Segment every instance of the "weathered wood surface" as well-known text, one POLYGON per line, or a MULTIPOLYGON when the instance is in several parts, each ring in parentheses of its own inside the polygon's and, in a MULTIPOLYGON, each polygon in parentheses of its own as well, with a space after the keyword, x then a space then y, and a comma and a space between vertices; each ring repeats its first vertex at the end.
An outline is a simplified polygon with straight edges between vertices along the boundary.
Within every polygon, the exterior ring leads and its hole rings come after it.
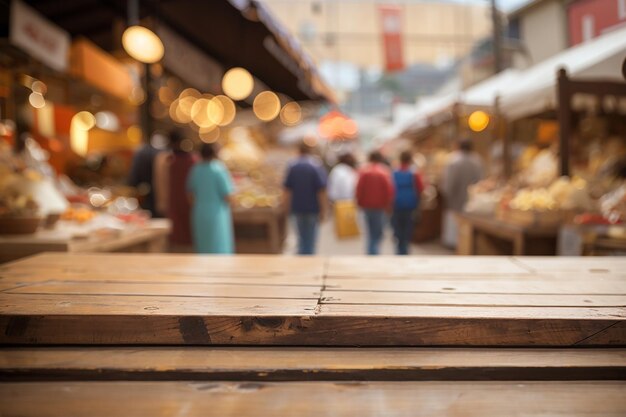
POLYGON ((41 230, 31 235, 0 235, 0 263, 14 260, 44 252, 66 252, 77 253, 126 251, 127 252, 165 252, 167 244, 167 237, 171 231, 171 223, 165 219, 151 219, 145 227, 140 227, 123 231, 118 234, 85 238, 78 238, 61 230, 41 230))
POLYGON ((626 385, 622 382, 601 381, 597 382, 470 382, 337 382, 289 382, 285 383, 241 382, 94 382, 0 383, 0 414, 7 417, 128 416, 175 416, 182 415, 190 417, 231 416, 243 417, 250 416, 408 416, 488 417, 515 416, 623 417, 626 412, 626 385))
POLYGON ((626 345, 626 258, 619 258, 401 257, 352 257, 330 258, 266 256, 205 257, 185 255, 56 255, 46 254, 0 267, 0 344, 200 344, 310 345, 339 346, 541 346, 626 345))
POLYGON ((0 380, 11 382, 26 380, 34 381, 41 380, 234 380, 282 381, 313 380, 413 380, 626 380, 626 349, 509 349, 407 348, 334 348, 190 347, 177 348, 153 347, 140 348, 118 347, 111 348, 95 347, 48 347, 26 348, 0 348, 0 380))

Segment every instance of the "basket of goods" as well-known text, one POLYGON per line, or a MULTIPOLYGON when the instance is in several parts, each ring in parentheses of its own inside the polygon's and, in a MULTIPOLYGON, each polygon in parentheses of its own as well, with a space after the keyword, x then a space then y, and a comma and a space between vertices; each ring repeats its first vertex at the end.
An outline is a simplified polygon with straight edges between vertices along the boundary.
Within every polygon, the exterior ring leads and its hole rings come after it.
POLYGON ((563 223, 571 221, 577 212, 593 210, 593 202, 587 190, 587 183, 583 179, 562 177, 548 187, 530 188, 521 188, 508 202, 507 207, 501 212, 502 220, 526 226, 536 226, 555 227, 563 223))
POLYGON ((42 217, 38 214, 38 207, 34 200, 27 196, 11 192, 3 192, 0 196, 0 234, 30 234, 35 233, 42 221, 42 217))

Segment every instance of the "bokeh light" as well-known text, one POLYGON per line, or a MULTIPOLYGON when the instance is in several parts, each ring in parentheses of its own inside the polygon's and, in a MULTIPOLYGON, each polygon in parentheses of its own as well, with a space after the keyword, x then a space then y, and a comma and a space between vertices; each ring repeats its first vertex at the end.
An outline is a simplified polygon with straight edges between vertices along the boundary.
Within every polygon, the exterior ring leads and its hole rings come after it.
POLYGON ((301 108, 299 104, 295 102, 289 102, 283 106, 280 112, 280 118, 283 124, 287 126, 292 126, 296 125, 301 121, 302 115, 301 108))
POLYGON ((252 75, 245 69, 238 66, 227 71, 224 75, 222 81, 222 89, 224 93, 234 100, 243 100, 251 94, 254 88, 254 81, 252 75))
POLYGON ((158 93, 159 100, 164 104, 169 105, 176 99, 176 95, 172 89, 166 86, 163 86, 159 88, 158 93))
POLYGON ((201 128, 199 132, 199 136, 202 141, 206 143, 215 143, 219 138, 221 133, 219 128, 215 127, 207 130, 208 129, 201 128))
POLYGON ((137 125, 131 125, 127 130, 127 136, 129 140, 132 144, 137 145, 141 143, 143 134, 141 128, 137 125))
POLYGON ((185 139, 181 141, 180 145, 180 149, 185 152, 192 152, 194 148, 194 142, 190 139, 185 139))
POLYGON ((215 126, 215 124, 209 117, 209 113, 208 108, 212 98, 211 96, 205 96, 195 100, 191 108, 191 118, 195 125, 206 128, 211 126, 215 126))
POLYGON ((280 101, 277 95, 270 91, 263 91, 256 96, 253 103, 253 110, 256 117, 263 121, 270 121, 276 118, 281 110, 280 101))
POLYGON ((38 93, 43 95, 47 93, 47 88, 46 84, 39 80, 37 80, 32 83, 31 88, 33 92, 38 93))
POLYGON ((29 102, 32 107, 39 109, 39 108, 43 108, 45 106, 46 102, 42 94, 36 92, 32 92, 29 96, 29 102))
POLYGON ((489 124, 490 120, 489 115, 483 111, 475 111, 471 113, 468 119, 468 124, 471 130, 475 132, 480 132, 486 129, 489 124))
POLYGON ((216 123, 220 126, 226 126, 233 122, 236 116, 236 107, 233 101, 229 97, 222 95, 218 95, 213 99, 221 104, 222 108, 222 115, 221 119, 219 123, 216 123))
POLYGON ((131 26, 125 30, 122 36, 122 43, 124 48, 129 55, 138 61, 145 63, 155 63, 162 59, 164 52, 164 48, 163 44, 158 36, 148 28, 141 26, 131 26))
POLYGON ((189 97, 200 98, 202 95, 199 91, 193 88, 186 88, 180 93, 179 98, 189 97))
POLYGON ((74 115, 72 119, 72 125, 81 130, 86 131, 91 130, 96 124, 96 120, 95 116, 91 113, 87 111, 81 111, 74 115))

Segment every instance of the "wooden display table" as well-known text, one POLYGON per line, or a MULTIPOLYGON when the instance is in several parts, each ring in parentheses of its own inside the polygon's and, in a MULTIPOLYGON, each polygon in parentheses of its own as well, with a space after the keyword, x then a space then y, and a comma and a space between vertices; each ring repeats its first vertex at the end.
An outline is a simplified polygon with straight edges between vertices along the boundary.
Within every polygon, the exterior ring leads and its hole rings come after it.
POLYGON ((20 344, 136 344, 201 345, 216 344, 239 345, 392 346, 539 346, 626 345, 626 258, 590 258, 352 257, 330 258, 271 256, 215 256, 116 254, 44 254, 3 266, 0 271, 0 342, 20 344))
POLYGON ((85 236, 77 237, 73 232, 65 230, 61 227, 51 230, 41 230, 31 235, 0 235, 0 263, 10 261, 44 252, 68 252, 72 253, 91 252, 167 252, 167 238, 171 230, 171 225, 168 219, 151 219, 145 227, 131 227, 127 230, 123 230, 104 234, 83 233, 85 236))
POLYGON ((286 237, 286 233, 287 211, 282 207, 270 208, 233 209, 233 216, 235 239, 235 249, 237 253, 244 254, 281 254, 283 249, 283 244, 286 237))
POLYGON ((556 255, 559 226, 526 226, 509 223, 490 217, 476 215, 465 213, 458 213, 457 216, 459 237, 457 247, 457 255, 513 255, 517 256, 538 255, 556 255))
POLYGON ((511 415, 540 416, 624 416, 626 405, 626 258, 404 257, 361 257, 327 258, 272 256, 213 256, 129 254, 43 254, 0 267, 0 416, 218 416, 222 417, 273 416, 403 416, 498 417, 511 415))

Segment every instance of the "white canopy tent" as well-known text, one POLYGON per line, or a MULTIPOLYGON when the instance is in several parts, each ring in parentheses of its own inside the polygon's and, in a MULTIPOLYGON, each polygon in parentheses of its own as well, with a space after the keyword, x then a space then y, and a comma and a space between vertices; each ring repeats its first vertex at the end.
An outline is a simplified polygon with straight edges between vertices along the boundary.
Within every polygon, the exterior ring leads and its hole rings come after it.
POLYGON ((417 130, 429 126, 429 119, 452 109, 455 104, 477 107, 490 107, 494 105, 495 98, 503 93, 514 81, 519 74, 519 71, 514 69, 508 69, 475 85, 464 91, 457 91, 437 96, 426 97, 419 101, 413 112, 409 122, 406 122, 398 129, 400 132, 408 130, 417 130))
POLYGON ((609 81, 623 80, 621 73, 622 62, 626 54, 626 28, 621 28, 586 43, 575 46, 552 57, 520 73, 511 85, 501 93, 500 110, 508 118, 514 120, 556 108, 557 104, 556 90, 557 80, 557 71, 561 68, 566 69, 568 74, 571 78, 603 79, 609 81))
POLYGON ((515 83, 520 74, 520 71, 515 69, 508 69, 483 81, 475 85, 464 91, 461 100, 462 104, 470 106, 483 107, 489 107, 494 105, 496 97, 501 96, 515 83))

